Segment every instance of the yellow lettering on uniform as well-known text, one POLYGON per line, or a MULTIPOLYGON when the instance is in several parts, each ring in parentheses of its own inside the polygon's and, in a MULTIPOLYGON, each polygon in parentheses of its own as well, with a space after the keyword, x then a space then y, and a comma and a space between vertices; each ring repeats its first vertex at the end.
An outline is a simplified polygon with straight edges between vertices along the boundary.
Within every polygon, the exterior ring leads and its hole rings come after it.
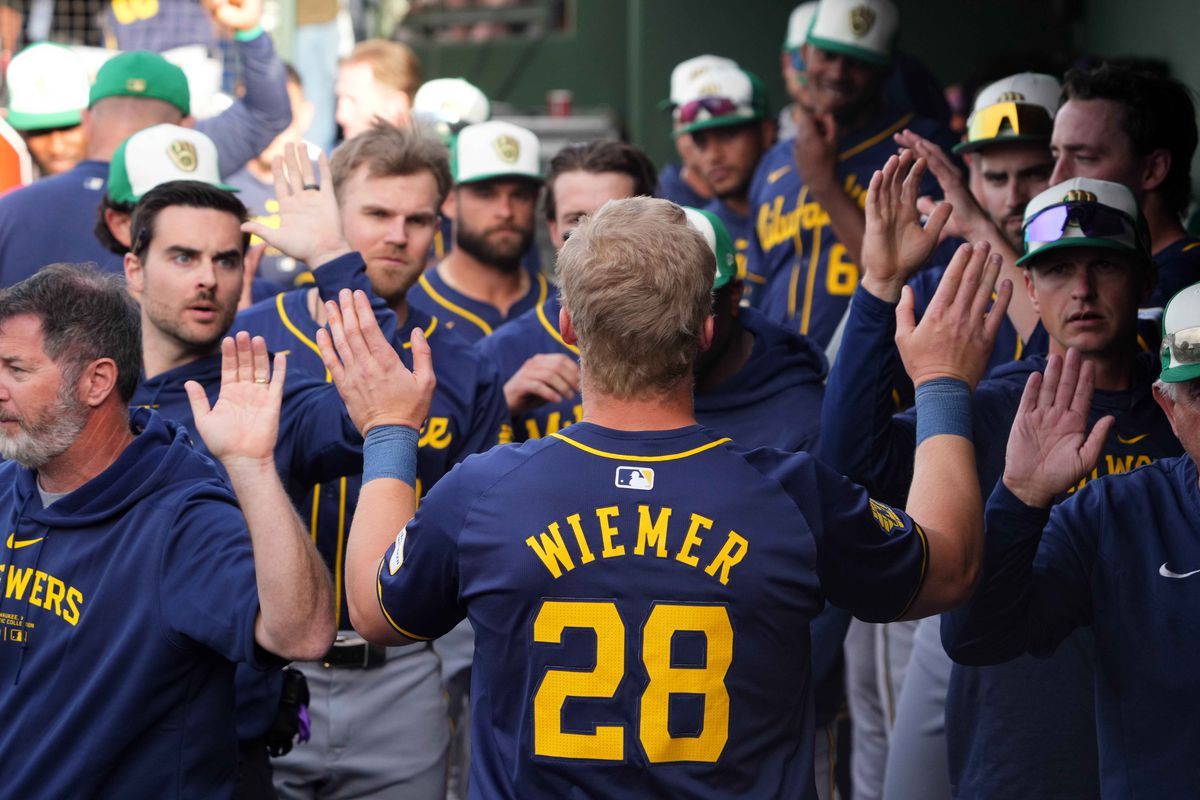
POLYGON ((419 439, 418 447, 428 447, 439 450, 445 449, 450 445, 452 436, 449 432, 449 419, 445 417, 430 417, 427 422, 419 439))
POLYGON ((81 592, 73 587, 67 590, 66 598, 68 610, 63 616, 64 620, 73 626, 77 625, 80 617, 80 607, 83 601, 83 596, 81 592))
POLYGON ((672 512, 671 508, 665 507, 661 509, 656 519, 651 523, 649 505, 639 505, 639 518, 638 539, 634 552, 638 556, 643 555, 647 546, 655 548, 655 555, 659 558, 666 558, 667 554, 666 548, 667 526, 672 512))
POLYGON ((714 576, 719 568, 721 574, 719 578, 721 585, 727 585, 730 569, 742 561, 748 551, 748 542, 745 538, 731 530, 721 550, 704 571, 710 576, 714 576))
POLYGON ((8 574, 6 584, 6 596, 18 600, 23 598, 33 572, 31 568, 18 568, 11 570, 8 574))
POLYGON ((1134 467, 1139 468, 1146 465, 1152 463, 1152 459, 1146 455, 1138 455, 1134 467))
POLYGON ((569 552, 563 542, 557 523, 551 523, 548 527, 550 537, 544 532, 539 535, 540 543, 531 536, 526 539, 526 544, 533 549, 542 562, 555 579, 559 578, 563 573, 563 567, 568 572, 575 568, 569 552))
POLYGON ((532 440, 542 438, 542 434, 540 431, 536 420, 532 418, 525 420, 527 439, 532 440))
POLYGON ((1110 454, 1105 454, 1108 474, 1121 474, 1129 471, 1130 465, 1132 460, 1132 456, 1125 456, 1123 457, 1119 455, 1115 457, 1110 454))
POLYGON ((597 509, 596 514, 599 521, 604 548, 601 553, 602 558, 616 557, 625 555, 625 549, 623 545, 614 545, 613 540, 620 532, 610 524, 610 520, 618 515, 619 511, 616 505, 597 509))
POLYGON ((675 557, 677 561, 693 567, 698 566, 698 558, 690 554, 693 547, 701 545, 702 541, 698 533, 701 526, 706 530, 711 530, 712 520, 695 513, 691 517, 691 523, 682 545, 675 557))
POLYGON ((65 584, 59 579, 53 576, 49 576, 46 592, 45 603, 43 607, 60 617, 64 616, 61 606, 61 601, 65 598, 66 590, 65 584))
POLYGON ((594 557, 581 529, 581 518, 579 514, 572 514, 567 517, 567 523, 571 526, 580 554, 580 560, 581 564, 586 564, 593 561, 594 557))
POLYGON ((42 607, 41 597, 44 584, 48 575, 40 570, 36 570, 33 585, 28 602, 37 606, 42 607))

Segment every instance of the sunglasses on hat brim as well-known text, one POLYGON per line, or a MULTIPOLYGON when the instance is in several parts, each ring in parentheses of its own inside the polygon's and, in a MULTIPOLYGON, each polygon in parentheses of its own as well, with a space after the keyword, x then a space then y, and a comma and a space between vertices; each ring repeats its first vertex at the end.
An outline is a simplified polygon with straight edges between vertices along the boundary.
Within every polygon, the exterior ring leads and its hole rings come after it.
POLYGON ((1041 211, 1025 224, 1024 237, 1027 253, 1031 254, 1051 243, 1072 239, 1102 240, 1136 252, 1142 252, 1141 241, 1136 224, 1124 212, 1098 203, 1069 203, 1049 207, 1041 211))
POLYGON ((728 97, 709 96, 687 102, 679 106, 676 111, 676 120, 679 125, 689 125, 697 122, 728 117, 740 117, 749 119, 751 110, 728 97))
POLYGON ((1170 355, 1170 366, 1189 366, 1200 365, 1200 326, 1183 329, 1166 335, 1163 342, 1164 356, 1170 355))
POLYGON ((1039 138, 1050 139, 1053 127, 1053 119, 1043 107, 1024 103, 1004 102, 987 106, 972 113, 968 120, 968 142, 984 141, 999 138, 1039 138))

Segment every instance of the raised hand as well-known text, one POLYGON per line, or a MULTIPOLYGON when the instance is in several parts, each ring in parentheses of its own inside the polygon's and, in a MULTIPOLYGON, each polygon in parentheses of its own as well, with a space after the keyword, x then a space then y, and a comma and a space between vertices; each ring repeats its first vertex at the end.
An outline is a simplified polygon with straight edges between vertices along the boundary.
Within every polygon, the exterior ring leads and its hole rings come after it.
POLYGON ((527 360, 517 372, 504 385, 505 399, 511 414, 518 414, 550 402, 559 402, 574 398, 579 390, 580 380, 580 370, 577 362, 563 354, 537 354, 527 360))
POLYGON ((186 381, 185 388, 192 410, 195 427, 211 454, 229 469, 236 463, 273 464, 279 423, 280 409, 286 370, 286 357, 282 354, 275 354, 273 372, 270 366, 265 340, 261 337, 252 338, 245 332, 239 332, 235 338, 226 337, 222 342, 221 382, 219 396, 211 408, 202 386, 196 381, 186 381))
POLYGON ((1087 423, 1094 387, 1094 365, 1083 361, 1078 351, 1069 349, 1065 359, 1055 355, 1049 356, 1044 373, 1032 373, 1024 390, 1007 445, 1004 483, 1013 494, 1031 507, 1048 508, 1056 496, 1074 486, 1095 464, 1115 420, 1111 415, 1100 419, 1088 434, 1087 423))
POLYGON ((936 201, 929 196, 921 196, 916 203, 921 214, 932 215, 944 202, 952 205, 954 210, 944 228, 944 235, 971 240, 987 239, 992 242, 999 233, 971 192, 960 169, 940 146, 908 129, 893 135, 894 141, 902 148, 910 150, 918 157, 924 159, 942 191, 945 200, 936 201))
POLYGON ((314 269, 350 251, 342 231, 339 210, 333 188, 330 167, 323 153, 319 157, 320 180, 316 175, 303 143, 290 143, 285 146, 284 155, 273 158, 272 167, 276 198, 279 204, 279 225, 275 229, 253 221, 242 224, 242 231, 256 235, 275 248, 314 269))
POLYGON ((408 370, 379 327, 366 293, 344 289, 339 294, 339 303, 327 302, 328 330, 318 330, 317 341, 323 359, 355 425, 364 437, 372 428, 383 425, 402 425, 419 431, 428 415, 436 382, 433 370, 431 352, 421 329, 414 329, 410 341, 413 357, 413 370, 408 370))
POLYGON ((203 4, 217 23, 236 31, 246 31, 251 30, 260 25, 263 12, 263 0, 203 0, 203 4))
POLYGON ((831 190, 837 182, 836 168, 837 164, 837 125, 830 114, 816 114, 795 103, 792 114, 796 127, 794 154, 797 171, 814 191, 831 190))
POLYGON ((868 186, 865 227, 862 249, 863 288, 888 303, 899 300, 902 286, 928 261, 940 238, 941 232, 951 214, 951 206, 947 203, 939 204, 923 227, 916 203, 921 178, 925 171, 927 161, 916 158, 909 149, 896 156, 890 157, 882 169, 875 172, 868 186))
POLYGON ((933 378, 948 377, 964 381, 973 389, 983 375, 1012 294, 1012 281, 1005 280, 995 287, 1002 261, 998 254, 991 254, 987 243, 961 246, 952 259, 920 324, 915 324, 913 292, 905 285, 897 312, 896 342, 907 372, 916 387, 933 378))

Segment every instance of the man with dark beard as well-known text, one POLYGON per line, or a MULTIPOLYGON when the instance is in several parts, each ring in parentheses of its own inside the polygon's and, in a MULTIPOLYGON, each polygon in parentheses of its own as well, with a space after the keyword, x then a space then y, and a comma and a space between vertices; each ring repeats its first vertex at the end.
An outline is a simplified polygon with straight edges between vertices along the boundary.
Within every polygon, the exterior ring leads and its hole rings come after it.
POLYGON ((538 137, 530 131, 510 123, 491 121, 465 127, 458 135, 453 151, 453 169, 456 188, 443 203, 441 212, 453 221, 454 248, 435 268, 423 274, 408 293, 408 302, 421 312, 444 319, 446 326, 473 342, 490 334, 498 327, 540 304, 549 293, 546 278, 521 268, 521 259, 533 242, 535 210, 541 183, 538 137))

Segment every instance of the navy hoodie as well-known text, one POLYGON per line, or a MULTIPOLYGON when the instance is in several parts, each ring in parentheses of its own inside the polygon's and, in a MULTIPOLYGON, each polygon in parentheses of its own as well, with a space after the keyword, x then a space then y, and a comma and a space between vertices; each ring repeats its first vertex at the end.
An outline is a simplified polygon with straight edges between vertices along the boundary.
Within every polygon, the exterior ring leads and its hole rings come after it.
MULTIPOLYGON (((275 459, 285 489, 292 498, 300 497, 313 485, 362 471, 361 439, 333 385, 316 380, 295 369, 286 376, 275 459)), ((220 391, 221 356, 216 354, 183 365, 141 382, 130 405, 156 409, 166 418, 179 423, 194 433, 194 421, 184 385, 190 379, 203 385, 210 403, 215 403, 220 391)), ((282 678, 278 673, 263 675, 238 669, 238 737, 247 741, 265 735, 276 713, 282 678)), ((208 454, 202 438, 194 434, 193 440, 198 450, 208 454)))
POLYGON ((12 462, 0 463, 0 518, 5 519, 4 594, 0 602, 0 699, 6 723, 0 728, 0 750, 5 756, 3 795, 14 798, 214 798, 231 794, 237 765, 233 688, 234 661, 264 666, 257 658, 272 659, 255 646, 254 626, 259 607, 251 544, 243 517, 216 464, 196 451, 182 427, 140 408, 131 414, 135 439, 108 469, 45 509, 37 490, 35 473, 12 462))
MULTIPOLYGON (((1093 640, 1089 630, 1080 630, 1070 636, 1050 659, 1025 656, 997 667, 953 667, 946 705, 946 727, 952 787, 956 798, 1074 798, 1098 796, 1099 788, 1093 701, 1093 640)), ((821 454, 828 464, 865 485, 871 493, 901 506, 911 483, 915 446, 915 409, 892 416, 891 397, 873 387, 892 385, 895 307, 859 289, 847 322, 843 348, 828 380, 822 426, 821 454)), ((1132 389, 1119 392, 1096 391, 1090 420, 1112 413, 1117 419, 1095 470, 1081 484, 1105 474, 1125 472, 1159 458, 1177 455, 1183 451, 1151 394, 1151 384, 1157 376, 1156 358, 1143 352, 1137 358, 1132 389)), ((1000 367, 977 386, 972 403, 973 436, 980 487, 987 495, 1002 477, 1008 435, 1028 376, 1045 368, 1045 356, 1032 356, 1000 367)))

